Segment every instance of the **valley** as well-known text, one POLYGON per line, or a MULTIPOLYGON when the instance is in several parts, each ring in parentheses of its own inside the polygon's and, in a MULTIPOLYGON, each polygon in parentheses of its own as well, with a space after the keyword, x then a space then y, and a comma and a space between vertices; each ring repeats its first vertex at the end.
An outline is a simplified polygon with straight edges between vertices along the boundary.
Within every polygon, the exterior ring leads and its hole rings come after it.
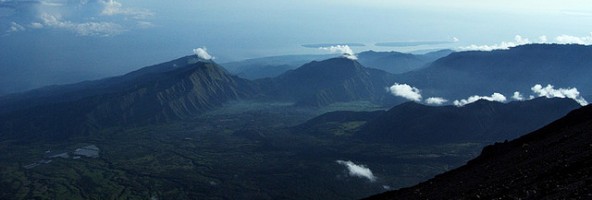
POLYGON ((2 173, 0 197, 4 198, 111 199, 144 199, 154 197, 160 199, 310 199, 318 198, 341 199, 354 199, 396 188, 412 185, 439 173, 455 168, 476 155, 484 144, 478 143, 467 143, 413 146, 363 142, 355 139, 342 137, 321 137, 299 132, 292 133, 288 127, 296 125, 322 112, 334 110, 372 110, 380 108, 364 102, 336 105, 323 111, 308 109, 295 109, 288 103, 265 104, 252 102, 234 102, 221 109, 209 112, 192 119, 169 124, 127 129, 114 127, 89 136, 76 137, 60 142, 35 141, 25 146, 14 141, 3 141, 0 151, 11 153, 0 155, 2 173), (91 143, 101 148, 101 157, 94 159, 53 159, 53 162, 30 169, 23 168, 23 164, 42 158, 47 149, 68 149, 91 143), (377 178, 374 182, 361 178, 348 176, 346 169, 335 160, 348 160, 368 166, 377 178))
MULTIPOLYGON (((584 53, 579 54, 577 62, 550 57, 543 71, 529 66, 538 59, 523 49, 543 49, 547 55, 566 51, 592 52, 590 46, 527 45, 493 52, 460 52, 440 51, 419 56, 410 54, 367 52, 365 63, 382 63, 383 70, 365 66, 351 54, 306 63, 275 76, 250 80, 229 72, 222 66, 198 53, 147 67, 119 76, 67 85, 50 86, 22 93, 0 97, 0 151, 7 153, 0 154, 0 199, 358 199, 388 191, 409 187, 462 166, 482 153, 482 147, 515 139, 544 126, 587 104, 586 98, 590 94, 586 76, 576 76, 571 80, 556 81, 553 76, 524 78, 514 82, 506 79, 519 76, 504 76, 517 67, 521 73, 554 74, 560 66, 572 67, 582 74, 589 74, 584 53), (90 151, 75 159, 49 156, 48 152, 74 151, 81 148, 90 151), (388 73, 389 66, 408 67, 398 74, 388 73), (508 60, 520 56, 527 57, 521 62, 509 67, 508 60), (514 91, 529 86, 532 93, 514 91), (478 77, 481 84, 466 84, 478 77), (415 60, 412 66, 404 63, 405 59, 415 60), (404 65, 389 65, 400 62, 404 65)), ((243 67, 261 70, 256 63, 268 60, 280 62, 276 57, 245 61, 243 67)), ((283 62, 302 62, 298 55, 283 62)))

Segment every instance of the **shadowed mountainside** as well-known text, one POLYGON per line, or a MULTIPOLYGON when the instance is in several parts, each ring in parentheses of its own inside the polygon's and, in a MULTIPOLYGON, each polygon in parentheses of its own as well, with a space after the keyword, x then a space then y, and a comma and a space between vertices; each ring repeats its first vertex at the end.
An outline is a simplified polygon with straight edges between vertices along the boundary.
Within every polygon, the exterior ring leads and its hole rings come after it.
POLYGON ((571 112, 566 116, 540 129, 510 142, 500 143, 485 147, 480 156, 470 161, 465 165, 449 172, 439 175, 432 179, 415 186, 385 193, 367 198, 370 199, 589 199, 592 195, 592 144, 592 106, 587 106, 571 112))
MULTIPOLYGON (((157 68, 151 68, 143 69, 144 72, 149 71, 151 73, 139 73, 126 75, 119 84, 110 87, 110 92, 97 92, 97 94, 68 102, 62 103, 47 104, 6 114, 0 117, 0 137, 13 137, 24 138, 28 135, 46 138, 63 138, 90 130, 96 130, 114 126, 135 126, 166 122, 171 120, 188 118, 202 112, 219 106, 228 101, 252 97, 258 93, 256 87, 249 81, 229 75, 216 64, 208 61, 204 62, 200 61, 181 67, 164 70, 157 68)), ((93 89, 101 91, 101 87, 93 89)))
POLYGON ((515 138, 526 132, 532 131, 559 118, 572 110, 581 106, 571 99, 552 98, 554 99, 538 98, 528 101, 523 101, 503 103, 482 100, 461 107, 451 106, 428 106, 410 102, 396 106, 363 126, 357 135, 360 139, 383 141, 402 144, 408 143, 425 144, 455 142, 478 141, 484 142, 501 141, 515 138))

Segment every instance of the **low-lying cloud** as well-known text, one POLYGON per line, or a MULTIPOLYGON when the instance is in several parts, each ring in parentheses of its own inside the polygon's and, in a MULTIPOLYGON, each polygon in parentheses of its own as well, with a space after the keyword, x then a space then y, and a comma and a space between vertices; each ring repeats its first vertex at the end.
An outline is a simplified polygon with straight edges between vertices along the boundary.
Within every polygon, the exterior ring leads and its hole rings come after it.
POLYGON ((511 96, 512 99, 517 101, 521 101, 525 100, 524 96, 518 91, 515 91, 513 94, 512 98, 511 96))
POLYGON ((517 35, 514 37, 514 41, 506 42, 508 41, 503 41, 499 44, 487 45, 477 45, 473 44, 468 46, 459 47, 458 49, 462 51, 466 51, 473 50, 482 51, 503 50, 522 45, 538 43, 539 44, 555 43, 556 44, 573 44, 588 45, 592 45, 592 32, 589 36, 575 36, 563 34, 558 36, 554 38, 554 41, 550 41, 546 35, 539 36, 537 42, 533 42, 527 38, 520 36, 522 35, 517 35))
POLYGON ((441 97, 430 97, 425 100, 425 103, 431 105, 441 105, 447 102, 448 102, 448 100, 441 97))
POLYGON ((343 57, 353 60, 357 60, 357 56, 356 56, 351 48, 347 45, 335 45, 337 46, 323 47, 318 48, 324 50, 331 52, 332 53, 338 53, 342 54, 343 57))
POLYGON ((370 169, 363 165, 358 165, 350 161, 337 160, 336 162, 347 167, 348 173, 351 176, 356 177, 365 178, 372 182, 376 181, 376 177, 375 177, 370 169))
POLYGON ((205 47, 201 47, 203 48, 199 48, 193 49, 194 54, 199 58, 203 60, 211 60, 215 57, 213 57, 207 52, 207 48, 205 47))
POLYGON ((580 104, 580 105, 584 106, 588 105, 588 102, 582 97, 580 95, 579 91, 575 88, 563 88, 555 89, 553 85, 548 84, 548 85, 544 87, 540 84, 537 84, 531 88, 532 92, 533 92, 540 97, 553 98, 569 98, 574 100, 580 104))
POLYGON ((461 50, 466 51, 470 50, 485 51, 500 50, 507 49, 521 45, 529 44, 531 43, 529 39, 528 38, 524 38, 519 35, 514 36, 514 41, 509 42, 503 41, 502 42, 498 44, 488 45, 477 45, 473 44, 468 46, 460 47, 458 48, 461 50))
POLYGON ((564 44, 572 44, 591 45, 592 43, 592 33, 589 34, 591 35, 580 37, 568 35, 561 35, 556 37, 556 39, 557 43, 564 44))
POLYGON ((413 87, 407 84, 402 84, 396 83, 390 87, 389 90, 393 95, 405 98, 405 99, 417 102, 421 102, 422 96, 419 89, 415 87, 413 87))
POLYGON ((479 100, 483 100, 499 102, 504 102, 508 99, 505 96, 499 93, 494 93, 490 96, 481 96, 475 95, 468 98, 466 99, 456 100, 452 103, 456 106, 461 107, 465 105, 473 103, 479 100))
MULTIPOLYGON (((392 95, 404 98, 411 101, 417 102, 421 102, 422 100, 421 90, 417 88, 407 84, 403 84, 395 83, 387 89, 392 95)), ((424 103, 430 105, 441 105, 447 102, 448 102, 448 100, 444 98, 440 97, 430 97, 426 99, 425 99, 424 103)))

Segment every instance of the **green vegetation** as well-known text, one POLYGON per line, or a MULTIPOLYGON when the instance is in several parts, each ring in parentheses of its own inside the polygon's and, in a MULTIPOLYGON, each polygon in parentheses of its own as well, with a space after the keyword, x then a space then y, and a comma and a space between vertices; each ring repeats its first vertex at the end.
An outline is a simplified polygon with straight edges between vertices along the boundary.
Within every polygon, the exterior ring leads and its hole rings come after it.
MULTIPOLYGON (((462 164, 477 155, 482 145, 473 143, 430 146, 409 146, 362 142, 346 136, 365 122, 361 121, 333 124, 331 131, 336 135, 319 137, 311 133, 295 132, 289 128, 333 108, 329 107, 321 111, 307 108, 295 108, 291 104, 275 103, 233 102, 220 109, 206 113, 194 119, 167 124, 124 129, 114 128, 60 142, 48 142, 40 141, 29 144, 22 144, 15 141, 3 141, 0 146, 0 183, 0 199, 149 199, 154 197, 158 199, 354 199, 385 191, 383 187, 398 188, 414 184, 462 164), (100 158, 63 159, 57 157, 50 163, 26 170, 23 166, 42 158, 47 149, 57 150, 74 149, 93 143, 101 149, 100 158), (344 166, 336 164, 335 160, 349 160, 369 167, 378 179, 374 182, 348 175, 344 166)), ((374 110, 380 107, 359 103, 365 106, 334 105, 336 109, 359 108, 374 110)))

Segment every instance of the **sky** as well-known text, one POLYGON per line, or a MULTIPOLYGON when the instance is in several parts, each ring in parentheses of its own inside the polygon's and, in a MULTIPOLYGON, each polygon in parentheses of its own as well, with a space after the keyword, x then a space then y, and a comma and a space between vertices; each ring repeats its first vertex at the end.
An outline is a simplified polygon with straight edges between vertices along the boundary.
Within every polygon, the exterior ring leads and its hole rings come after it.
POLYGON ((308 48, 301 46, 307 44, 325 44, 360 43, 366 46, 351 46, 355 52, 369 50, 406 52, 425 49, 488 50, 535 42, 581 43, 592 44, 592 5, 583 0, 542 1, 528 0, 515 1, 501 0, 453 0, 449 1, 421 0, 406 1, 400 0, 323 0, 227 0, 223 1, 207 0, 177 0, 173 1, 133 0, 0 0, 0 95, 53 84, 61 84, 122 74, 142 67, 167 61, 193 53, 193 49, 204 47, 220 63, 250 58, 276 55, 328 53, 318 48, 308 48), (400 44, 393 46, 375 46, 376 43, 400 44))

